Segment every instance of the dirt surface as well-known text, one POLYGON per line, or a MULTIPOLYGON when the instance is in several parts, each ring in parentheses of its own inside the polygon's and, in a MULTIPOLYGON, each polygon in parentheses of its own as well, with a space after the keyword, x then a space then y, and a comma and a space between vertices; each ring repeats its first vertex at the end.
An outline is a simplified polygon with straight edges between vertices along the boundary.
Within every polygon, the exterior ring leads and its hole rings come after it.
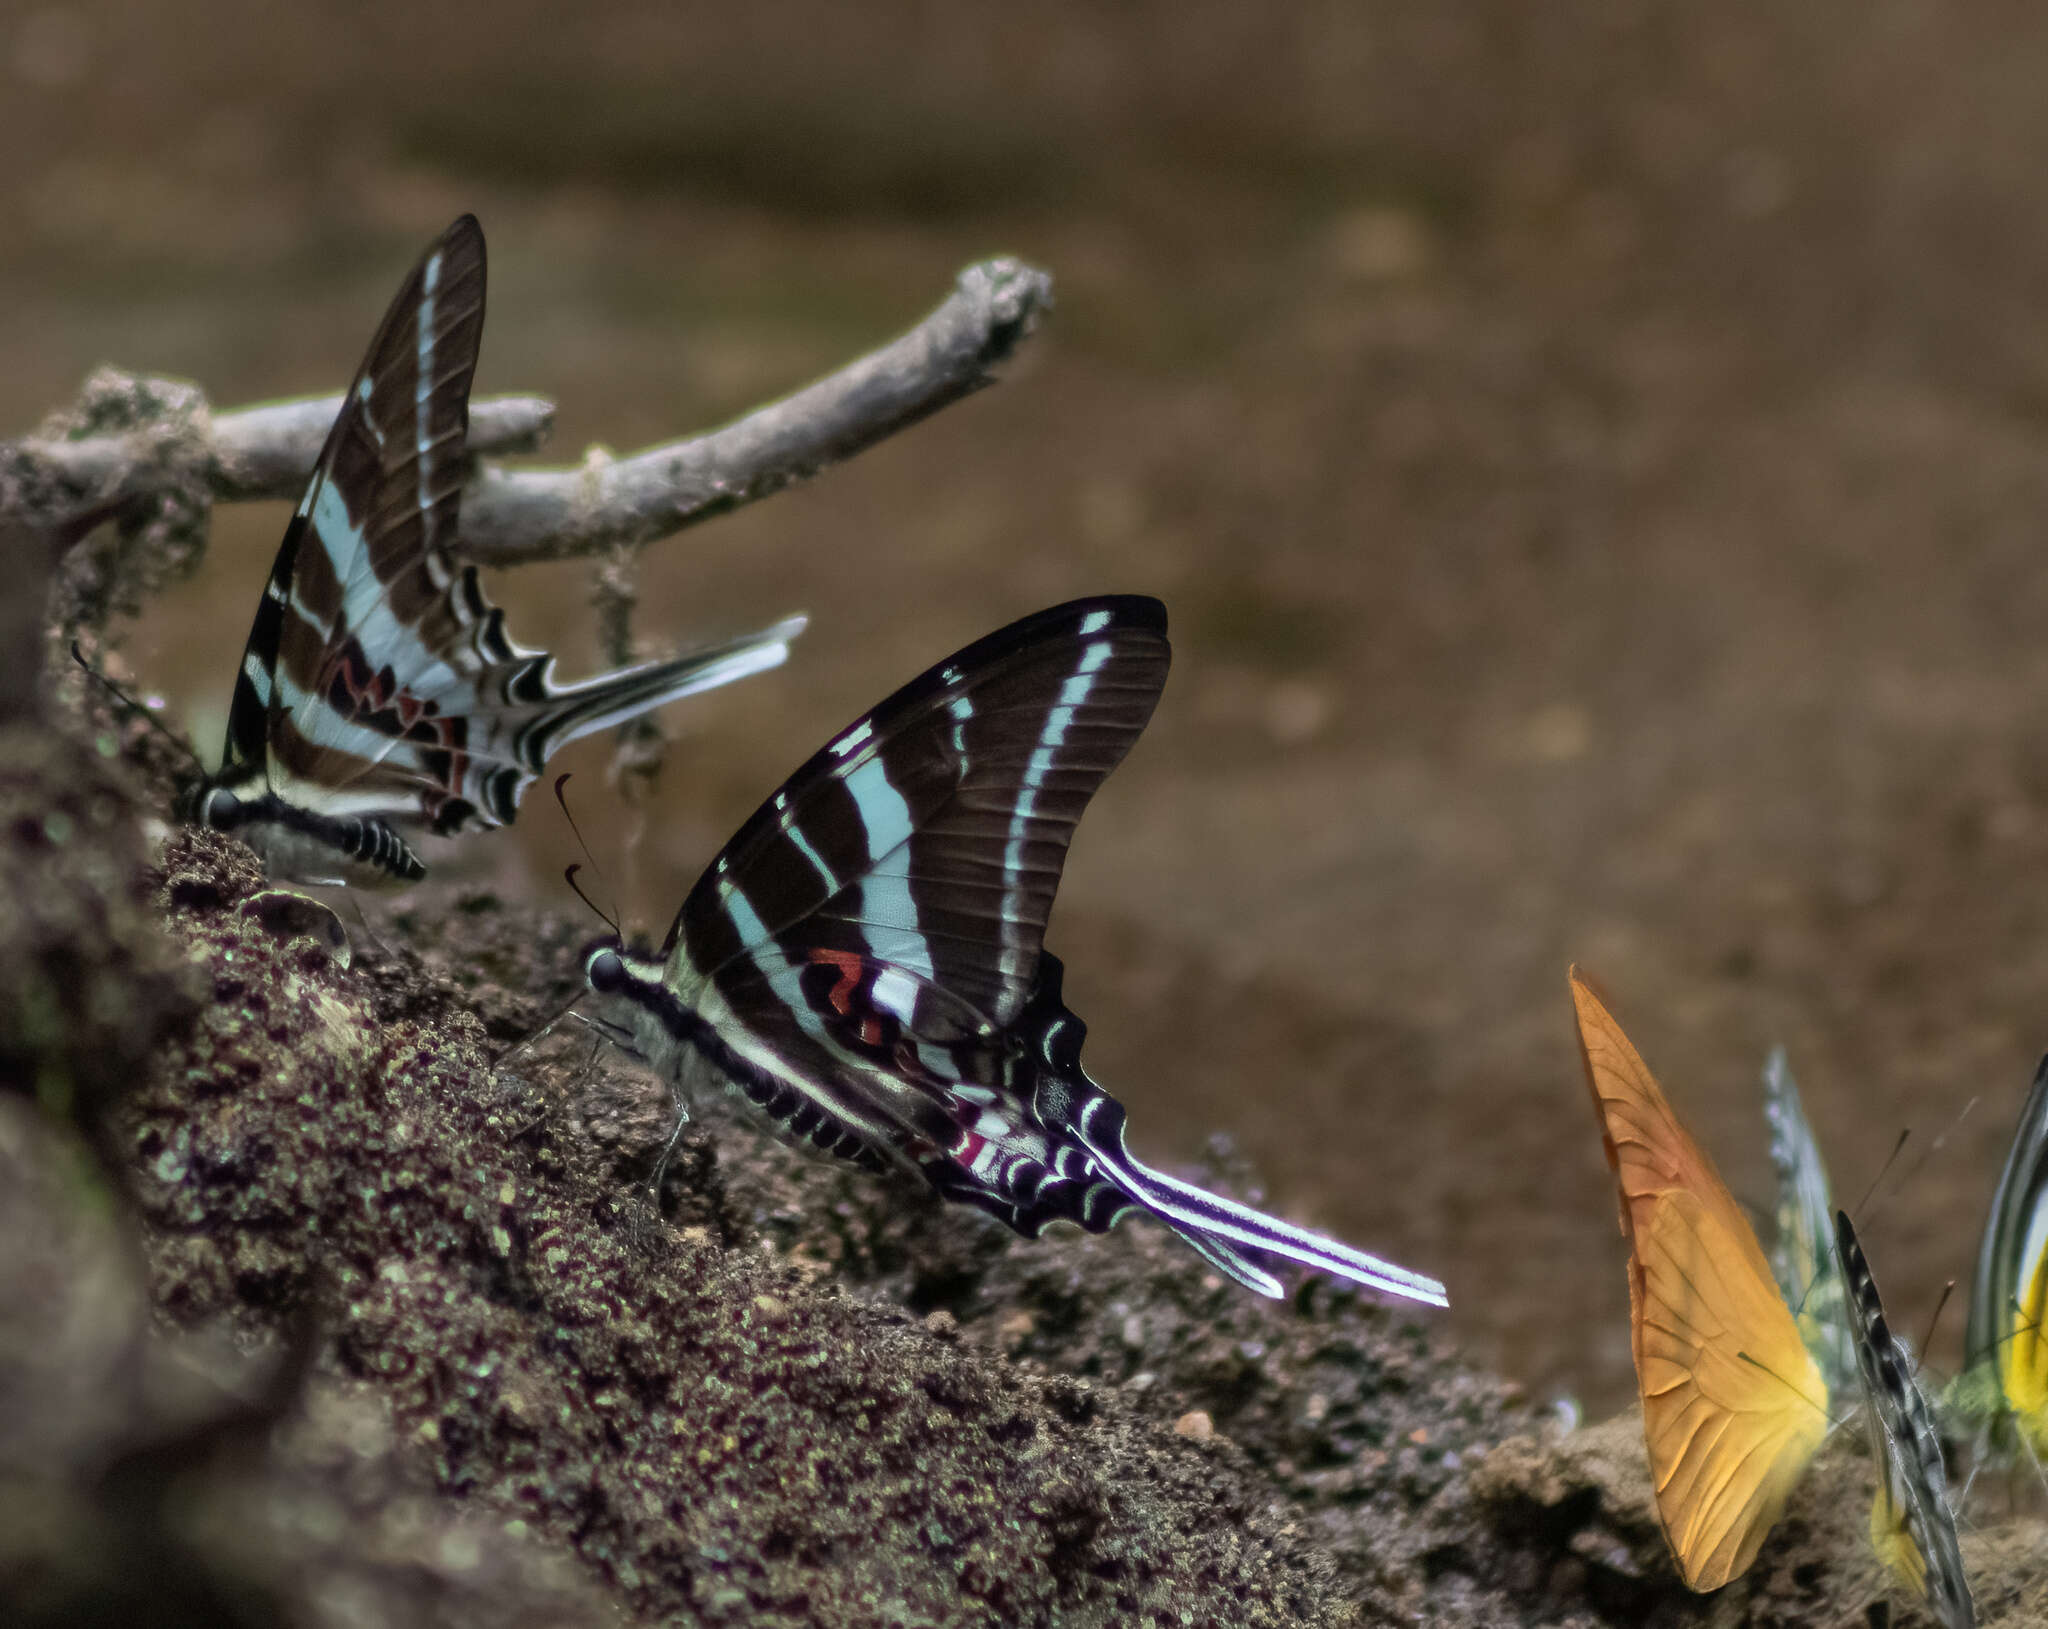
MULTIPOLYGON (((164 894, 214 982, 214 1005, 128 1110, 159 1302, 180 1322, 264 1323, 307 1300, 324 1280, 335 1368, 384 1392, 399 1439, 415 1447, 442 1487, 583 1556, 637 1617, 803 1623, 1078 1621, 1300 1623, 1342 1618, 1330 1567, 1231 1448, 1187 1442, 1076 1376, 1105 1366, 1089 1339, 1053 1324, 1059 1373, 992 1362, 959 1339, 965 1319, 1058 1306, 1053 1290, 978 1297, 984 1272, 952 1218, 925 1245, 894 1222, 903 1194, 821 1201, 816 1178, 725 1177, 760 1151, 732 1134, 692 1138, 676 1176, 691 1194, 677 1232, 637 1209, 630 1175, 664 1140, 665 1114, 607 1078, 494 1079, 485 1049, 493 1016, 502 1031, 532 1021, 530 1004, 489 974, 458 993, 405 955, 330 978, 320 941, 277 938, 237 906, 258 880, 224 845, 183 837, 168 857, 164 894), (826 1253, 835 1241, 867 1262, 899 1261, 910 1310, 843 1294, 826 1253), (753 1222, 762 1209, 783 1219, 787 1248, 753 1222), (911 1316, 940 1286, 958 1310, 911 1316)), ((1398 1580, 1413 1567, 1391 1538, 1498 1416, 1498 1389, 1471 1381, 1413 1329, 1352 1308, 1333 1313, 1324 1366, 1357 1375, 1340 1413, 1306 1436, 1307 1458, 1347 1462, 1362 1511, 1352 1566, 1370 1580, 1398 1580), (1446 1425, 1445 1387, 1470 1393, 1459 1425, 1446 1425), (1427 1440, 1401 1452, 1406 1415, 1427 1440)), ((1258 1323, 1232 1327, 1223 1286, 1155 1260, 1144 1279, 1198 1283, 1191 1305, 1141 1311, 1169 1376, 1183 1360, 1223 1371, 1213 1407, 1260 1421, 1258 1323)), ((482 968, 516 945, 555 950, 560 928, 477 933, 493 902, 474 898, 448 916, 482 968)), ((1087 1271, 1071 1258, 1055 1276, 1077 1300, 1087 1271)), ((1120 1335, 1115 1381, 1147 1345, 1120 1335)))
MULTIPOLYGON (((578 927, 467 889, 431 886, 343 935, 325 905, 269 888, 248 850, 207 833, 174 833, 147 874, 119 780, 22 725, 23 786, 60 809, 93 788, 110 817, 65 839, 72 868, 131 900, 149 882, 164 932, 101 973, 145 993, 177 965, 201 999, 107 1100, 91 1147, 47 1108, 0 1097, 0 1395, 0 1604, 11 1622, 361 1625, 519 1623, 1003 1624, 1682 1623, 1699 1615, 1664 1559, 1632 1416, 1577 1433, 1513 1405, 1510 1386, 1467 1369, 1416 1315, 1313 1280, 1271 1304, 1223 1282, 1159 1229, 1030 1242, 909 1188, 795 1155, 715 1103, 687 1127, 657 1199, 646 1182, 673 1122, 665 1088, 570 1039, 499 1055, 556 1005, 578 927)), ((1857 1529, 1868 1465, 1848 1448, 1817 1465, 1753 1575, 1716 1599, 1719 1622, 1827 1624, 1887 1596, 1857 1529)), ((2045 1602, 2038 1519, 1973 1532, 1965 1545, 1986 1623, 2034 1621, 2045 1602)), ((82 912, 67 935, 11 917, 0 950, 40 969, 71 965, 97 930, 82 912)), ((1253 1173, 1219 1143, 1206 1179, 1255 1197, 1253 1173)), ((15 865, 51 840, 20 821, 2 833, 15 865)))

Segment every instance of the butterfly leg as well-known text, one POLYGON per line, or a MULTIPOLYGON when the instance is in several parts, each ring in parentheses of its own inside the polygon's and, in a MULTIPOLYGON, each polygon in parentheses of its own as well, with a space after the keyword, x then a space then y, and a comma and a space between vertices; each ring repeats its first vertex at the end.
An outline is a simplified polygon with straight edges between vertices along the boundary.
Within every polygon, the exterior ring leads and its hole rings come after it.
POLYGON ((1987 1444, 1981 1439, 1973 1448, 1969 1475, 1956 1494, 1954 1502, 1956 1508, 1960 1510, 1965 1506, 1974 1483, 1985 1461, 1988 1450, 1987 1444))
POLYGON ((2048 1490, 2048 1467, 2044 1467, 2043 1462, 2035 1447, 2030 1433, 2021 1429, 2017 1434, 2023 1451, 2033 1468, 2038 1480, 2042 1483, 2044 1490, 2048 1490))
POLYGON ((648 1190, 648 1197, 657 1215, 660 1211, 661 1186, 668 1166, 685 1127, 691 1118, 678 1089, 671 1084, 671 1106, 675 1117, 673 1129, 654 1167, 648 1190))
POLYGON ((394 959, 391 947, 376 933, 367 918, 356 890, 350 889, 346 897, 358 922, 369 942, 384 960, 394 959))

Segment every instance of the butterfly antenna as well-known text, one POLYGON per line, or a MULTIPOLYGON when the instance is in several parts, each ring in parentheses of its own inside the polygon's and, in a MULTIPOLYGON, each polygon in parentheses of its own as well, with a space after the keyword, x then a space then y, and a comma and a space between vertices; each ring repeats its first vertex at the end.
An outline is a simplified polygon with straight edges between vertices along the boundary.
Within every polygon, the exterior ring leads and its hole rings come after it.
POLYGON ((73 640, 70 647, 73 658, 87 676, 106 691, 116 703, 142 717, 154 730, 191 761, 197 774, 203 778, 206 773, 203 761, 190 743, 167 727, 147 704, 138 699, 93 666, 84 655, 78 640, 73 640))
MULTIPOLYGON (((555 778, 553 789, 558 803, 593 873, 602 881, 602 872, 567 803, 565 789, 571 775, 566 772, 555 778)), ((623 940, 623 929, 616 911, 608 913, 599 907, 576 881, 576 874, 581 868, 581 864, 573 864, 565 870, 565 879, 583 902, 623 940)))
POLYGON ((1942 1149, 1953 1134, 1979 1102, 1979 1097, 1973 1095, 1943 1130, 1929 1143, 1910 1169, 1899 1178, 1898 1188, 1903 1189, 1910 1186, 1920 1171, 1936 1152, 1942 1149))
POLYGON ((1924 1368, 1925 1353, 1929 1350, 1941 1316, 1956 1287, 1956 1280, 1950 1279, 1946 1283, 1929 1320, 1918 1350, 1921 1355, 1921 1363, 1924 1368))
POLYGON ((565 880, 581 901, 599 917, 623 941, 623 932, 616 920, 598 907, 577 880, 577 874, 583 868, 579 862, 565 867, 565 880))
POLYGON ((1890 1154, 1883 1163, 1867 1188, 1853 1214, 1863 1219, 1866 1224, 1873 1213, 1873 1197, 1898 1159, 1912 1133, 1909 1126, 1901 1131, 1890 1154))

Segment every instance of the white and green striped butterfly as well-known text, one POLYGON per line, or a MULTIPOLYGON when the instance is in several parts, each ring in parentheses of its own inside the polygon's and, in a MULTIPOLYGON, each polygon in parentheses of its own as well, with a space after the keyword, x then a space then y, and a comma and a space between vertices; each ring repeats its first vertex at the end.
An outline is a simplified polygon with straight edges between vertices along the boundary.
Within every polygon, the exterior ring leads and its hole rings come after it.
POLYGON ((1828 1177, 1783 1048, 1775 1047, 1766 1062, 1763 1078, 1766 1119, 1771 1133, 1770 1154, 1778 1182, 1776 1229, 1770 1256, 1771 1268, 1807 1349, 1820 1370, 1831 1396, 1841 1396, 1854 1382, 1858 1367, 1846 1296, 1833 1241, 1833 1207, 1828 1177))
POLYGON ((503 827, 551 755, 569 741, 679 699, 781 665, 804 620, 798 617, 732 642, 566 684, 556 681, 551 655, 515 643, 458 546, 460 501, 469 476, 467 400, 481 342, 486 274, 483 232, 466 214, 430 246, 391 304, 346 396, 276 556, 238 670, 221 767, 191 793, 189 813, 200 823, 246 840, 279 877, 314 883, 390 884, 416 881, 426 869, 410 838, 503 827))
POLYGON ((1220 1272, 1269 1298, 1285 1293, 1269 1261, 1290 1261, 1404 1299, 1445 1306, 1441 1283, 1170 1176, 1140 1161, 1126 1146, 1124 1108, 1082 1068, 1085 1025, 1063 1002, 1061 963, 1043 944, 1069 844, 1090 800, 1146 727, 1170 665, 1164 606, 1146 596, 1110 595, 1058 605, 997 630, 935 665, 838 733, 754 813, 687 895, 657 958, 634 953, 612 936, 586 949, 587 1016, 606 1035, 668 1079, 682 1100, 708 1078, 744 1098, 786 1139, 869 1169, 908 1168, 946 1199, 983 1210, 1030 1238, 1064 1222, 1098 1234, 1130 1214, 1165 1223, 1220 1272))

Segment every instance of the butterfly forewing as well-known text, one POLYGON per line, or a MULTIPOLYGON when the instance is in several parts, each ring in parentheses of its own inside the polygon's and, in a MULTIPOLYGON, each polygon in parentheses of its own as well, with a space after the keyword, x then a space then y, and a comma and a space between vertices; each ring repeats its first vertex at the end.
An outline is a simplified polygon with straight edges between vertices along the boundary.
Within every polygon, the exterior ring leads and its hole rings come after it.
POLYGON ((1922 1598, 1947 1629, 1970 1629, 1975 1613, 1962 1565, 1941 1448, 1927 1400, 1915 1376, 1910 1354, 1890 1331, 1871 1271, 1846 1213, 1836 1212, 1835 1239, 1853 1322, 1856 1353, 1880 1479, 1871 1521, 1872 1540, 1881 1557, 1912 1593, 1922 1598))
POLYGON ((1619 1190, 1622 1230, 1629 1243, 1632 1341, 1658 1509, 1675 1559, 1689 1588, 1716 1589, 1747 1570, 1827 1432, 1827 1387, 1782 1298, 1755 1234, 1707 1155, 1682 1125, 1649 1069, 1605 1006, 1574 968, 1571 981, 1585 1072, 1619 1190))
POLYGON ((1766 1117, 1770 1130, 1770 1157, 1777 1175, 1778 1199, 1770 1264, 1804 1341, 1832 1392, 1850 1384, 1857 1366, 1836 1254, 1832 1238, 1834 1208, 1826 1171, 1783 1048, 1775 1048, 1763 1070, 1766 1117))
POLYGON ((2048 1452, 2048 1332, 2041 1327, 2048 1316, 2048 1058, 2044 1058, 2025 1104, 1985 1225, 1973 1280, 1966 1335, 1967 1369, 1961 1388, 1973 1412, 2001 1423, 1996 1434, 2004 1450, 2011 1451, 2010 1427, 2015 1427, 2037 1453, 2048 1452))
POLYGON ((417 814, 422 796, 445 795, 460 778, 464 722, 437 701, 464 687, 464 670, 477 668, 478 633, 496 620, 449 558, 466 468, 467 400, 482 333, 485 272, 483 237, 474 219, 465 215, 430 248, 393 301, 354 378, 280 548, 245 652, 230 719, 227 760, 266 763, 271 785, 323 809, 417 814))
POLYGON ((1089 800, 1142 732, 1164 683, 1169 659, 1162 608, 1148 598, 1124 597, 1075 602, 1014 624, 932 669, 838 736, 755 814, 691 892, 670 934, 670 949, 754 1021, 786 1029, 787 1013, 748 997, 820 957, 857 957, 947 992, 950 1010, 965 1006, 993 1029, 1011 1023, 1031 996, 1046 926, 1071 836, 1089 800))

